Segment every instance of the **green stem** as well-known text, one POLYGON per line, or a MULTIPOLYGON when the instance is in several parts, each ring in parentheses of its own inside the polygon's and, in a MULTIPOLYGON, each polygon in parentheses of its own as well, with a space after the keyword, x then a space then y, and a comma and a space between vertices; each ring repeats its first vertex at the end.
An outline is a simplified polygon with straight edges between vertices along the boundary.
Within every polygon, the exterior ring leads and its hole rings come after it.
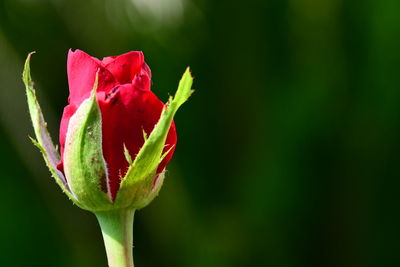
POLYGON ((117 210, 115 211, 98 212, 95 214, 99 222, 101 229, 105 245, 109 267, 134 267, 132 254, 133 242, 133 226, 134 210, 117 210))

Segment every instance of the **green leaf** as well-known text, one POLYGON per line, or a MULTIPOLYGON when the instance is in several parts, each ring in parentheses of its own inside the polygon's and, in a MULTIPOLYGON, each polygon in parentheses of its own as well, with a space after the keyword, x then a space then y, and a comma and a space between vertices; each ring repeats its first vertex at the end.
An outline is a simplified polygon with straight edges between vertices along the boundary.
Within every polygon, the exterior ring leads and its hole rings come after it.
POLYGON ((131 156, 126 146, 125 145, 124 143, 124 154, 126 159, 130 166, 131 164, 132 166, 133 162, 131 156))
POLYGON ((66 179, 63 174, 56 167, 60 160, 60 156, 53 142, 47 129, 47 123, 46 123, 36 96, 36 94, 30 72, 30 61, 31 55, 35 52, 31 52, 33 53, 28 54, 25 64, 23 74, 23 81, 25 85, 28 105, 29 111, 35 134, 37 140, 31 139, 35 146, 37 146, 41 152, 46 164, 55 180, 62 190, 73 202, 79 206, 81 206, 80 204, 71 192, 68 186, 66 179))
POLYGON ((71 190, 82 205, 87 209, 93 211, 98 211, 112 209, 111 197, 107 194, 107 171, 102 149, 102 139, 101 116, 100 110, 96 100, 97 81, 98 77, 96 74, 96 79, 92 93, 90 97, 82 102, 75 114, 71 118, 68 126, 64 154, 64 170, 71 190))
POLYGON ((149 199, 153 199, 157 194, 161 185, 156 188, 156 193, 152 190, 157 168, 162 157, 162 153, 173 118, 179 108, 190 96, 194 92, 191 88, 193 80, 189 68, 187 68, 180 82, 174 98, 171 97, 169 101, 164 108, 158 122, 140 150, 133 163, 129 168, 125 176, 120 185, 115 202, 116 205, 123 207, 129 207, 138 209, 144 207, 149 203, 149 199))
POLYGON ((147 193, 147 196, 140 202, 141 203, 137 202, 141 205, 137 208, 142 208, 146 206, 152 202, 150 201, 153 201, 155 197, 157 197, 162 186, 165 178, 165 171, 161 173, 155 178, 157 179, 155 183, 156 184, 152 184, 152 187, 149 193, 147 193))
POLYGON ((148 136, 144 129, 142 127, 143 137, 144 141, 146 142, 148 138, 148 136))

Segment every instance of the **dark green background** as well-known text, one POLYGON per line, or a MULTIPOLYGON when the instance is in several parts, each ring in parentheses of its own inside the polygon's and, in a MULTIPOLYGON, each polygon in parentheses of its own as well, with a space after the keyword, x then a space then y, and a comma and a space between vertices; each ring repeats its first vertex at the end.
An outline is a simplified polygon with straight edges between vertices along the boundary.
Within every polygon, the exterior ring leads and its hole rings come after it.
POLYGON ((66 72, 66 57, 68 48, 79 48, 97 57, 121 54, 130 50, 142 50, 153 72, 153 91, 164 101, 175 92, 179 78, 188 64, 192 67, 196 92, 176 115, 179 142, 160 196, 148 207, 136 214, 134 234, 135 244, 134 254, 136 266, 217 267, 238 266, 400 266, 399 174, 400 124, 400 0, 270 0, 260 1, 158 0, 0 0, 0 256, 0 266, 69 266, 78 267, 107 266, 101 235, 94 216, 73 206, 51 178, 39 153, 27 138, 34 133, 29 121, 21 76, 23 62, 28 52, 35 50, 32 62, 32 74, 53 138, 57 141, 59 120, 68 95, 66 72))

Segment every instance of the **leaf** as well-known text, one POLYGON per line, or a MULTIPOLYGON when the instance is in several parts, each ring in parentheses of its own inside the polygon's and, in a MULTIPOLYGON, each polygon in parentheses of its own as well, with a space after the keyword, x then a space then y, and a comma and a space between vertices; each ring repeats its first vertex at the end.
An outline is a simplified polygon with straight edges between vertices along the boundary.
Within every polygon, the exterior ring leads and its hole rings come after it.
POLYGON ((126 146, 125 145, 124 143, 124 154, 126 159, 130 166, 131 165, 133 164, 132 158, 126 146))
POLYGON ((159 162, 162 157, 162 153, 173 118, 179 108, 190 96, 194 92, 191 88, 193 80, 189 68, 187 68, 180 82, 174 98, 171 97, 169 101, 164 108, 162 112, 159 120, 137 155, 133 163, 129 168, 124 179, 122 181, 115 202, 116 205, 123 207, 127 205, 130 207, 140 209, 149 203, 145 198, 154 197, 151 191, 159 162))
POLYGON ((167 151, 162 154, 159 160, 159 163, 161 163, 164 159, 171 151, 175 146, 176 145, 172 145, 167 151))
POLYGON ((31 137, 32 142, 39 148, 46 163, 46 164, 55 180, 61 188, 63 192, 67 194, 70 199, 76 204, 80 207, 80 204, 72 193, 69 188, 66 180, 62 172, 59 171, 56 166, 60 160, 60 156, 53 142, 47 129, 47 123, 46 123, 36 96, 36 94, 30 72, 30 61, 31 55, 35 52, 31 52, 27 57, 24 67, 23 76, 23 81, 25 85, 28 105, 29 111, 35 134, 36 140, 31 137))
POLYGON ((98 79, 98 74, 96 78, 91 96, 82 103, 76 112, 71 118, 68 126, 64 154, 64 170, 71 190, 77 198, 88 210, 95 211, 112 209, 111 197, 107 193, 107 172, 106 163, 103 157, 102 146, 102 139, 101 116, 100 110, 96 100, 96 94, 98 79))
POLYGON ((144 141, 146 142, 148 138, 148 136, 144 129, 142 127, 143 137, 144 141))
POLYGON ((144 199, 139 203, 136 204, 141 208, 146 206, 153 201, 155 197, 157 197, 165 179, 165 171, 161 173, 156 178, 156 180, 154 184, 153 184, 151 189, 150 191, 144 199))

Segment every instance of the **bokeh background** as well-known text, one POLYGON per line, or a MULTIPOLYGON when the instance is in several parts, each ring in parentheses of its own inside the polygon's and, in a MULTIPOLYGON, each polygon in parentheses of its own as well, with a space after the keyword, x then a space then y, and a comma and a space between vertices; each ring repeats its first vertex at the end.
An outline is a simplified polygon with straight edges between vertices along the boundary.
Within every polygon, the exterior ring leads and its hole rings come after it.
POLYGON ((400 100, 400 0, 279 0, 247 1, 219 0, 0 0, 0 266, 60 266, 87 267, 107 266, 101 235, 94 216, 73 206, 51 178, 39 153, 27 138, 34 133, 29 121, 21 75, 23 62, 28 52, 35 50, 32 62, 32 74, 53 138, 57 141, 59 120, 67 100, 66 54, 69 48, 78 48, 98 57, 120 54, 132 50, 143 50, 153 73, 153 91, 164 101, 175 92, 178 81, 186 66, 190 65, 194 75, 196 92, 176 115, 179 141, 175 155, 169 166, 166 182, 160 195, 150 206, 136 213, 134 231, 136 266, 215 267, 240 266, 400 266, 399 202, 400 100))

